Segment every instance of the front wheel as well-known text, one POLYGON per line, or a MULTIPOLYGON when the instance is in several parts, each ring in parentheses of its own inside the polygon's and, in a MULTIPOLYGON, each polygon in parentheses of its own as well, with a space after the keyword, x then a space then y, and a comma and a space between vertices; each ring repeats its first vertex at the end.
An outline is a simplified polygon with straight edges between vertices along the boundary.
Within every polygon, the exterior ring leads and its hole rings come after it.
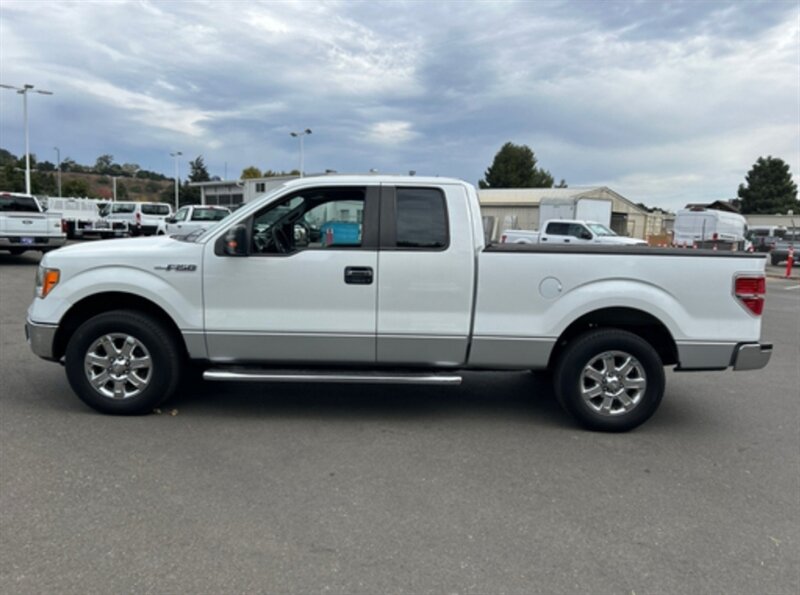
POLYGON ((176 338, 157 320, 140 312, 125 310, 116 310, 97 315, 80 326, 70 339, 66 349, 65 368, 70 385, 82 401, 101 413, 128 415, 147 414, 176 391, 181 374, 183 358, 176 338))
POLYGON ((665 380, 662 361, 654 348, 639 336, 626 331, 614 329, 601 329, 588 332, 573 340, 562 353, 554 372, 554 388, 559 401, 564 408, 584 426, 593 430, 619 432, 631 430, 649 419, 656 411, 663 397, 665 380))

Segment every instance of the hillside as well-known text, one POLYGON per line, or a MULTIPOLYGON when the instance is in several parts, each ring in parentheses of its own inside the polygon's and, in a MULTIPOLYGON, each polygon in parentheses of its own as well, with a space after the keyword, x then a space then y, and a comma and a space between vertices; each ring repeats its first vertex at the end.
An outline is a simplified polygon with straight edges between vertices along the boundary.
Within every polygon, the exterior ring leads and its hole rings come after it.
MULTIPOLYGON (((174 188, 173 180, 155 180, 132 177, 117 177, 117 200, 154 201, 163 200, 165 194, 169 194, 174 188)), ((85 182, 89 187, 88 197, 94 198, 111 199, 113 195, 113 181, 110 176, 90 173, 62 172, 62 189, 66 186, 69 181, 78 180, 85 182)))

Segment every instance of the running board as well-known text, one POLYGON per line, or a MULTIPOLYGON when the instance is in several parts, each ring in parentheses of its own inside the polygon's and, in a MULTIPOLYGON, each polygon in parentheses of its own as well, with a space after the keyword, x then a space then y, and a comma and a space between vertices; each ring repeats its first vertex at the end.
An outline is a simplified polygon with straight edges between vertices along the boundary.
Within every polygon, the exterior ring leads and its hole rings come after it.
POLYGON ((381 371, 371 372, 360 372, 321 370, 281 370, 250 368, 215 368, 207 370, 203 373, 204 380, 211 381, 279 382, 292 383, 308 382, 315 383, 393 384, 422 385, 460 385, 463 377, 456 375, 425 373, 386 372, 381 371))

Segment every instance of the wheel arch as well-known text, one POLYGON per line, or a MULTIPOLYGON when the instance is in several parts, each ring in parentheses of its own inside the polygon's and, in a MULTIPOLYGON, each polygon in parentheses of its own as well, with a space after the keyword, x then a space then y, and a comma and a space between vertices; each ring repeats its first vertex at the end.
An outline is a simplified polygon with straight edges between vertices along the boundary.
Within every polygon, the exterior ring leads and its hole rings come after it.
POLYGON ((567 344, 577 337, 592 329, 613 328, 628 331, 638 336, 647 342, 656 350, 664 365, 673 365, 678 363, 678 355, 676 343, 667 327, 653 315, 638 309, 627 307, 610 307, 594 310, 583 315, 571 323, 560 335, 550 355, 548 367, 553 368, 567 344))
POLYGON ((169 333, 173 335, 182 348, 185 356, 187 352, 186 345, 179 328, 173 319, 162 307, 150 300, 135 294, 117 291, 111 291, 90 295, 73 304, 63 317, 60 323, 54 339, 53 352, 55 359, 60 359, 65 353, 68 342, 76 330, 86 321, 96 315, 115 310, 131 310, 144 313, 159 321, 169 333))

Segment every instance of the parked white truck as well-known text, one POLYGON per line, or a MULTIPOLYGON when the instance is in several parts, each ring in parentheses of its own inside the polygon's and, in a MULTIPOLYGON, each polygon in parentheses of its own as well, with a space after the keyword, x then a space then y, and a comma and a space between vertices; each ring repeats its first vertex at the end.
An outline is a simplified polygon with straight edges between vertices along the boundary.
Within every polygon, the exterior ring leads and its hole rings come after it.
POLYGON ((96 199, 67 197, 47 197, 48 210, 60 211, 68 239, 78 239, 87 236, 98 236, 103 238, 122 237, 129 234, 129 228, 126 221, 107 221, 104 216, 110 209, 110 203, 96 199))
POLYGON ((458 384, 461 370, 550 370, 559 402, 585 427, 620 432, 638 426, 656 411, 665 389, 664 365, 683 370, 757 369, 766 366, 773 346, 759 342, 766 281, 764 256, 706 251, 610 246, 485 244, 476 190, 464 181, 436 178, 374 176, 321 176, 292 180, 244 206, 198 237, 129 239, 70 246, 45 256, 37 272, 36 295, 27 313, 26 332, 32 351, 44 359, 64 362, 71 387, 86 404, 105 413, 138 414, 150 411, 179 388, 187 370, 202 366, 205 380, 239 381, 458 384))
POLYGON ((18 255, 30 250, 36 250, 44 253, 64 245, 67 237, 63 229, 61 214, 56 212, 45 212, 36 197, 27 194, 3 192, 0 196, 0 250, 8 251, 13 255, 18 255))
POLYGON ((637 245, 646 246, 647 242, 639 239, 619 236, 605 225, 601 223, 593 221, 565 220, 550 220, 544 226, 544 231, 518 230, 509 229, 503 231, 500 239, 501 243, 520 244, 590 244, 613 245, 637 245))

